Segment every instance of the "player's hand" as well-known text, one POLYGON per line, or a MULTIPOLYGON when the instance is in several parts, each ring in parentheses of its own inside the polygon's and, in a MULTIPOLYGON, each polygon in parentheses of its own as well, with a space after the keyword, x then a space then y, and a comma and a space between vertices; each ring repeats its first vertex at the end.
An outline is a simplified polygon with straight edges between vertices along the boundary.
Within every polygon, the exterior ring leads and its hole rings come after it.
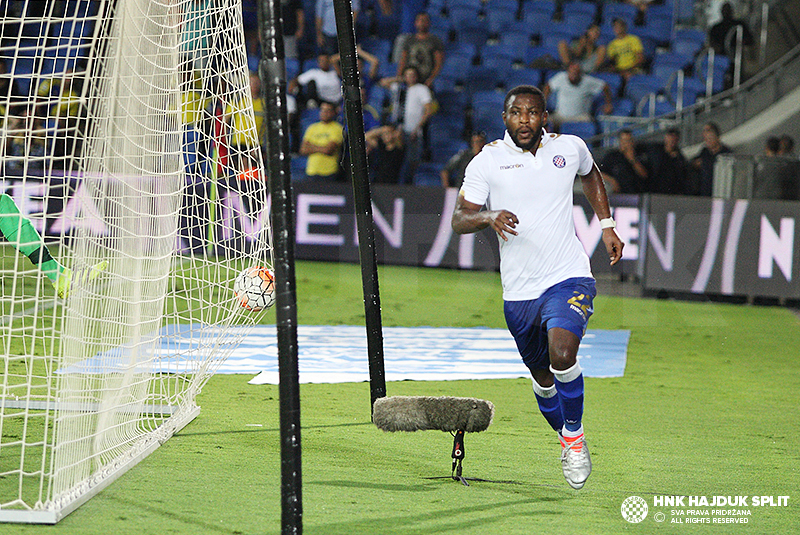
POLYGON ((519 222, 516 215, 506 210, 500 210, 486 213, 489 215, 491 223, 490 225, 495 231, 504 241, 508 241, 507 233, 515 236, 519 234, 514 229, 519 222))
POLYGON ((622 257, 622 252, 624 244, 620 239, 613 228, 608 228, 603 230, 602 238, 608 253, 610 261, 610 265, 615 265, 622 257))

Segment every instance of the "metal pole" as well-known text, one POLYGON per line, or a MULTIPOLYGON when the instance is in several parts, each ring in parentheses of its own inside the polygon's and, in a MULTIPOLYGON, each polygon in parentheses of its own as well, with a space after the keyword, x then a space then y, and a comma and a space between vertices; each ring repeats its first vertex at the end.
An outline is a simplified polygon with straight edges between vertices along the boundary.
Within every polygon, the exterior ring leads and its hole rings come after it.
POLYGON ((265 143, 267 148, 267 173, 271 198, 271 224, 273 239, 276 303, 276 321, 279 371, 281 466, 282 535, 298 535, 302 533, 302 498, 300 412, 296 295, 293 212, 293 203, 291 185, 288 114, 286 104, 286 75, 280 0, 261 0, 258 4, 258 17, 262 54, 259 69, 266 112, 267 127, 265 143))
POLYGON ((354 194, 354 200, 358 234, 365 311, 370 379, 371 407, 377 398, 386 397, 382 328, 376 252, 370 187, 367 171, 367 161, 359 76, 357 62, 355 35, 351 0, 333 0, 337 29, 338 42, 340 57, 350 160, 350 170, 354 194))

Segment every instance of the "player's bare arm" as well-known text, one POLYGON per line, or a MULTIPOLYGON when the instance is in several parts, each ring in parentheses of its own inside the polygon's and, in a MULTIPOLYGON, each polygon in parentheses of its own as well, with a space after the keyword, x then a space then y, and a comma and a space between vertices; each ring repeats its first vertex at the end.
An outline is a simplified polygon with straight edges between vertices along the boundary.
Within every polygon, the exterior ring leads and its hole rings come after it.
POLYGON ((472 233, 490 227, 505 241, 509 241, 506 234, 515 235, 519 234, 514 229, 519 222, 516 215, 506 210, 481 211, 481 206, 464 199, 463 193, 459 193, 451 223, 453 229, 456 233, 463 234, 472 233))
MULTIPOLYGON (((611 213, 601 173, 595 163, 589 174, 581 176, 583 190, 593 209, 599 219, 606 219, 611 217, 611 213)), ((602 232, 602 238, 608 253, 611 265, 615 265, 622 257, 622 252, 624 245, 617 234, 614 228, 605 228, 602 232)))

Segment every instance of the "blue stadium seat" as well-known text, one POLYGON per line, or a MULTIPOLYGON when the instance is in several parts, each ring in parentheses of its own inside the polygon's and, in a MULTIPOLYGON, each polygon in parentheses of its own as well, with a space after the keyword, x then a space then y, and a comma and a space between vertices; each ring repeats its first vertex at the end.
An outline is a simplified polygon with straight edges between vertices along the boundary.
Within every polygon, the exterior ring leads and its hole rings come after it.
POLYGON ((516 14, 519 9, 519 5, 517 0, 488 0, 483 6, 484 13, 488 14, 494 11, 510 11, 516 15, 516 14))
POLYGON ((486 43, 489 37, 489 32, 488 28, 484 26, 480 27, 472 27, 464 25, 464 26, 455 29, 456 40, 471 43, 475 45, 478 50, 487 44, 486 43))
POLYGON ((595 17, 597 12, 597 7, 596 3, 577 0, 566 1, 562 6, 562 14, 565 18, 578 13, 595 17))
POLYGON ((620 98, 614 100, 613 104, 614 108, 613 115, 620 116, 631 116, 635 110, 635 106, 632 100, 628 98, 620 98))
POLYGON ((674 38, 676 40, 689 40, 694 41, 702 45, 704 45, 706 41, 706 33, 701 30, 694 28, 682 28, 675 31, 674 38))
POLYGON ((474 66, 469 72, 464 82, 465 88, 471 95, 478 91, 485 90, 494 90, 498 85, 500 81, 497 69, 486 66, 474 66))
POLYGON ((638 116, 642 117, 657 117, 675 112, 675 105, 671 102, 662 96, 648 99, 647 98, 643 99, 643 105, 640 103, 638 116))
POLYGON ((436 98, 440 108, 440 113, 433 117, 463 117, 469 101, 469 96, 465 91, 445 90, 446 91, 436 92, 436 98))
POLYGON ((497 45, 487 46, 482 50, 481 60, 481 64, 485 66, 489 66, 497 70, 498 76, 501 79, 511 73, 515 61, 523 61, 524 59, 521 55, 523 51, 518 51, 497 45), (519 57, 516 52, 520 53, 519 57))
POLYGON ((638 103, 643 97, 653 93, 659 93, 663 88, 664 82, 659 78, 653 75, 643 74, 638 74, 630 76, 625 89, 625 94, 635 102, 638 103))
POLYGON ((500 38, 499 45, 507 48, 516 51, 518 56, 523 59, 525 58, 525 50, 530 47, 531 42, 531 38, 529 33, 514 31, 506 31, 500 38))
POLYGON ((529 64, 535 60, 540 59, 546 56, 549 56, 555 60, 558 60, 559 56, 557 47, 553 46, 545 46, 541 45, 534 47, 528 47, 525 51, 526 54, 525 59, 525 64, 529 64))
POLYGON ((523 5, 522 17, 523 25, 528 28, 530 33, 541 36, 547 29, 552 22, 553 10, 545 11, 537 9, 528 9, 523 5))
POLYGON ((648 7, 645 14, 645 25, 649 25, 656 21, 668 21, 671 27, 673 20, 673 7, 671 2, 666 2, 662 4, 651 3, 648 7))
POLYGON ((602 8, 602 20, 603 24, 609 24, 616 18, 620 18, 626 21, 629 29, 634 25, 638 12, 637 8, 634 5, 622 2, 604 2, 602 8))
POLYGON ((673 25, 671 19, 655 19, 642 26, 637 28, 637 34, 649 38, 659 46, 668 47, 671 41, 673 25))
POLYGON ((505 86, 507 90, 509 90, 519 85, 530 85, 539 86, 542 81, 541 70, 525 68, 523 69, 513 70, 505 81, 505 86))
POLYGON ((724 87, 725 75, 730 66, 730 61, 728 57, 720 55, 715 55, 713 67, 713 71, 709 73, 708 59, 708 55, 701 55, 696 60, 694 68, 694 76, 704 83, 710 76, 712 80, 713 93, 721 92, 724 87))
POLYGON ((597 125, 593 122, 566 122, 561 124, 560 129, 560 134, 566 134, 575 135, 581 138, 585 141, 597 134, 597 125))
POLYGON ((481 107, 488 107, 493 108, 499 111, 502 111, 505 94, 502 92, 494 90, 481 90, 474 93, 471 98, 471 104, 473 109, 481 107))
POLYGON ((565 13, 562 20, 562 23, 576 30, 576 32, 581 33, 586 30, 589 26, 595 22, 595 15, 579 12, 575 12, 573 13, 565 13))
POLYGON ((491 109, 487 107, 473 110, 473 130, 482 131, 486 132, 488 141, 502 138, 505 130, 505 126, 502 119, 502 109, 491 109))
POLYGON ((622 78, 619 74, 610 72, 596 72, 591 74, 592 77, 598 78, 606 82, 613 96, 617 96, 622 85, 622 78))
POLYGON ((413 179, 413 183, 415 186, 426 187, 441 187, 441 179, 439 173, 441 164, 437 162, 421 162, 417 168, 413 179))
POLYGON ((472 67, 473 62, 473 58, 471 55, 461 54, 449 54, 444 57, 442 68, 439 75, 439 76, 448 77, 457 80, 463 81, 466 75, 472 67))
POLYGON ((691 66, 693 58, 687 55, 674 52, 663 52, 655 55, 651 67, 651 73, 659 78, 665 83, 669 80, 673 73, 691 66))
POLYGON ((477 47, 473 43, 461 41, 453 41, 445 44, 445 58, 455 55, 467 56, 470 58, 474 58, 477 54, 477 47))
POLYGON ((448 18, 450 21, 451 28, 457 32, 466 28, 483 27, 488 34, 488 29, 483 25, 479 19, 480 9, 466 6, 457 6, 455 7, 450 7, 448 11, 448 18))
POLYGON ((447 6, 449 11, 455 8, 470 8, 475 10, 476 12, 481 10, 482 6, 482 0, 447 0, 447 6))
MULTIPOLYGON (((682 102, 682 107, 687 107, 696 103, 698 97, 705 94, 706 90, 705 84, 698 78, 685 76, 683 81, 682 102)), ((676 76, 665 89, 666 94, 671 101, 677 105, 680 91, 678 78, 676 76)))
POLYGON ((556 9, 556 4, 554 0, 523 0, 521 7, 521 13, 524 19, 526 15, 530 14, 538 18, 543 18, 548 21, 552 19, 556 9))
POLYGON ((516 19, 516 12, 508 10, 492 10, 487 11, 486 18, 487 27, 491 35, 501 35, 513 25, 516 19))
POLYGON ((393 44, 391 40, 377 37, 368 37, 360 42, 361 47, 366 51, 376 56, 382 63, 390 61, 393 44))
POLYGON ((700 51, 704 45, 692 39, 675 38, 671 44, 671 51, 691 56, 693 59, 700 51))

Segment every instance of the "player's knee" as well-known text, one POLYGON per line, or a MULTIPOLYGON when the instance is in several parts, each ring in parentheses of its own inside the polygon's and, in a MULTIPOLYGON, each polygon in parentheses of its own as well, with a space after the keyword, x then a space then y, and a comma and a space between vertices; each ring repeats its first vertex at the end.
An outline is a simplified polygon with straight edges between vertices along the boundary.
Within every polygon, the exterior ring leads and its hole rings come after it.
POLYGON ((552 368, 556 370, 565 370, 575 365, 577 361, 577 351, 570 344, 563 344, 561 345, 551 345, 550 350, 550 359, 552 368))

